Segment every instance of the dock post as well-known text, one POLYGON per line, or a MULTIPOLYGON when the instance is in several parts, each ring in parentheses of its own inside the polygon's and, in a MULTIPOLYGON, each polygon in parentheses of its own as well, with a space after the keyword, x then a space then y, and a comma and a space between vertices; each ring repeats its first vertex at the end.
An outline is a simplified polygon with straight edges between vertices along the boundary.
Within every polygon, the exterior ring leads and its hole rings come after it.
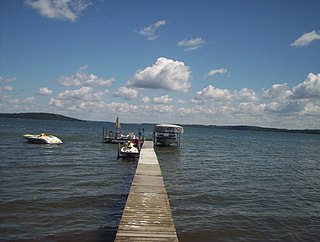
POLYGON ((152 141, 145 141, 142 147, 135 175, 132 182, 130 190, 118 229, 115 240, 116 242, 125 241, 178 241, 168 197, 164 184, 160 167, 156 154, 154 150, 152 141))
POLYGON ((120 143, 118 143, 118 150, 117 157, 119 160, 120 156, 120 143))
POLYGON ((102 142, 104 142, 105 132, 104 127, 103 127, 102 140, 102 142))

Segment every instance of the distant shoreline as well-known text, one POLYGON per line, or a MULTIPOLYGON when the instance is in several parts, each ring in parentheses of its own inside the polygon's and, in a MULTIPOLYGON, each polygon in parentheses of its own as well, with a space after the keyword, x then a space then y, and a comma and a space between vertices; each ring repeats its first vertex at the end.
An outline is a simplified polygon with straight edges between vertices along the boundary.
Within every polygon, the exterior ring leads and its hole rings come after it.
POLYGON ((320 135, 320 130, 318 129, 293 129, 273 128, 269 128, 256 126, 240 125, 229 126, 209 125, 183 125, 185 126, 204 127, 214 129, 234 130, 247 131, 255 131, 274 132, 293 133, 313 134, 317 134, 320 135))
MULTIPOLYGON (((295 133, 312 134, 316 134, 320 135, 320 129, 295 129, 273 128, 269 128, 256 126, 242 125, 234 125, 228 126, 212 125, 190 124, 181 124, 182 126, 187 127, 195 127, 204 128, 219 129, 230 130, 257 131, 272 132, 295 133)), ((45 120, 67 121, 71 121, 86 122, 86 120, 82 120, 62 115, 58 114, 48 113, 0 113, 0 118, 26 119, 45 120)), ((155 125, 151 123, 142 123, 141 125, 145 124, 148 125, 155 125)))
POLYGON ((58 114, 48 113, 0 113, 0 118, 4 118, 21 119, 28 119, 43 120, 47 120, 66 121, 72 121, 85 122, 85 120, 82 120, 58 114))

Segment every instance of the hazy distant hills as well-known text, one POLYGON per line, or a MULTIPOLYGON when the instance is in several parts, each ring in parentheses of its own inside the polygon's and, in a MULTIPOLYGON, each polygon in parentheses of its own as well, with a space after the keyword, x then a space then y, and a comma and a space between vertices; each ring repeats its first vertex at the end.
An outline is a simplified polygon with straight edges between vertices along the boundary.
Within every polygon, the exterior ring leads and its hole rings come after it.
POLYGON ((73 118, 58 114, 48 113, 0 113, 0 118, 6 118, 25 119, 31 119, 46 120, 50 120, 69 121, 85 121, 73 118))

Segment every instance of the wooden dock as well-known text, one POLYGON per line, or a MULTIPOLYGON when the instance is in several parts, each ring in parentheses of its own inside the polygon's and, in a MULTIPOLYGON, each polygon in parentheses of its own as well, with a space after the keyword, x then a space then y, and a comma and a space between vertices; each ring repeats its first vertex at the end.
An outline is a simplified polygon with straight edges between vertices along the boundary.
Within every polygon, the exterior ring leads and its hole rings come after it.
POLYGON ((152 141, 145 141, 142 148, 135 175, 131 187, 116 236, 115 241, 178 241, 167 194, 164 184, 160 167, 154 150, 152 141))

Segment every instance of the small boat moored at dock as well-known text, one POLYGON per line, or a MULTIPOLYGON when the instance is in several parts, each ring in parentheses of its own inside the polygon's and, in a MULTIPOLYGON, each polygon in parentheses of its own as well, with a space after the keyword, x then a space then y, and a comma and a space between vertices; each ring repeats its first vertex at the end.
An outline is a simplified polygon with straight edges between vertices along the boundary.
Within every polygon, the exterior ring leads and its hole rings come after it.
POLYGON ((59 144, 63 143, 58 137, 51 135, 47 135, 44 133, 40 133, 39 135, 27 134, 23 135, 23 136, 29 143, 46 144, 59 144))
POLYGON ((120 150, 120 145, 119 147, 118 154, 118 158, 122 157, 123 158, 139 158, 140 153, 139 150, 139 144, 134 144, 134 142, 130 141, 128 141, 125 147, 124 145, 120 150))
POLYGON ((154 144, 157 145, 169 146, 170 145, 175 144, 178 146, 180 146, 180 141, 181 133, 185 132, 184 131, 182 126, 170 124, 159 124, 154 127, 154 132, 153 130, 154 136, 154 144))

